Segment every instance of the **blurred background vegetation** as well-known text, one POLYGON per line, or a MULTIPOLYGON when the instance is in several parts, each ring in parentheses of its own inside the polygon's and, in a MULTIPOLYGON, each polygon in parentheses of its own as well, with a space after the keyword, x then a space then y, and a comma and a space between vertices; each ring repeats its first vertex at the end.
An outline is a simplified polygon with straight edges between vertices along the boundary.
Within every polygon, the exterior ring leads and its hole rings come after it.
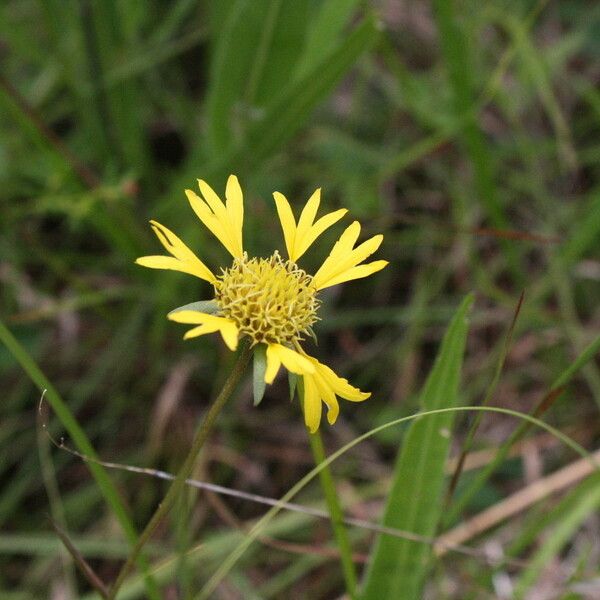
MULTIPOLYGON (((467 291, 475 291, 459 404, 479 404, 490 386, 521 291, 526 293, 492 404, 532 414, 557 379, 600 333, 600 4, 582 0, 431 0, 302 0, 4 0, 0 5, 0 287, 2 320, 0 442, 0 598, 87 598, 91 588, 62 552, 46 516, 60 523, 100 576, 111 581, 128 549, 116 519, 83 461, 53 447, 36 423, 42 370, 75 415, 101 458, 176 472, 201 415, 232 362, 217 338, 182 342, 182 330, 164 318, 171 308, 209 296, 207 284, 178 273, 145 270, 132 264, 138 255, 159 253, 146 221, 154 217, 175 231, 213 268, 224 263, 224 252, 195 219, 182 192, 200 176, 221 193, 228 173, 238 174, 246 197, 245 243, 259 256, 284 246, 270 193, 279 189, 298 207, 320 186, 326 208, 348 207, 367 233, 385 232, 381 256, 392 264, 380 274, 324 293, 317 356, 374 396, 366 403, 344 407, 336 427, 323 426, 326 445, 331 451, 373 427, 418 410, 417 397, 449 320, 467 291)), ((428 598, 511 598, 515 581, 530 598, 600 598, 598 481, 573 479, 543 498, 527 495, 523 507, 467 536, 474 555, 451 551, 435 562, 423 594, 428 598), (518 562, 491 564, 485 558, 502 548, 518 562)), ((247 492, 280 498, 313 464, 299 407, 287 401, 287 382, 280 378, 255 410, 248 380, 224 413, 196 476, 247 492)), ((216 592, 218 598, 336 598, 344 587, 327 522, 287 512, 273 521, 268 538, 256 543, 216 592)), ((207 542, 204 556, 180 562, 166 579, 172 583, 164 598, 187 598, 236 544, 231 534, 265 512, 261 505, 196 492, 191 524, 173 519, 160 530, 148 552, 154 561, 201 540, 207 542)), ((514 496, 557 469, 568 469, 577 458, 555 439, 532 429, 465 505, 452 512, 440 531, 514 496)), ((347 514, 378 522, 401 437, 401 428, 392 428, 343 456, 334 467, 347 514)), ((593 352, 543 417, 592 451, 598 445, 600 374, 593 352)), ((490 414, 483 418, 458 487, 459 493, 519 425, 513 418, 490 414)), ((166 489, 157 479, 121 472, 110 472, 139 529, 144 525, 166 489)), ((355 527, 350 532, 359 566, 365 560, 374 533, 355 527)), ((324 258, 339 228, 305 258, 309 272, 324 258)), ((457 455, 473 418, 460 416, 452 441, 457 455)), ((312 484, 298 501, 319 503, 321 491, 312 484)), ((47 417, 55 436, 65 435, 60 421, 52 411, 47 417)), ((135 578, 124 597, 145 597, 135 578)))

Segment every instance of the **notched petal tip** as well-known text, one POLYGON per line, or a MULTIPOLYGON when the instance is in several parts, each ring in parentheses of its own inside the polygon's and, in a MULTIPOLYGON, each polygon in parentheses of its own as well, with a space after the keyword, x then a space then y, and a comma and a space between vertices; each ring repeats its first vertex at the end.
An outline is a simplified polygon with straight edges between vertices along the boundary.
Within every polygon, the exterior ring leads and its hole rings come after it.
POLYGON ((221 327, 220 332, 224 342, 231 351, 235 351, 237 349, 239 340, 237 327, 231 323, 231 326, 227 325, 221 327))

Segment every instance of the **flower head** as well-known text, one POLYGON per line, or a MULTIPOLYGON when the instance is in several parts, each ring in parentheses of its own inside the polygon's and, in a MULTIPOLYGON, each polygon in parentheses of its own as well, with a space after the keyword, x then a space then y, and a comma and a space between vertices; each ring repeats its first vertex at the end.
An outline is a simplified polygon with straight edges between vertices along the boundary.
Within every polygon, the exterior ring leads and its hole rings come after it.
POLYGON ((269 258, 249 257, 243 248, 242 236, 243 216, 243 196, 237 177, 231 175, 226 183, 225 204, 206 182, 199 180, 200 196, 190 190, 185 191, 192 208, 201 221, 233 257, 232 265, 216 275, 171 231, 155 221, 150 221, 154 232, 170 256, 147 256, 136 259, 138 264, 151 268, 181 271, 198 277, 210 283, 214 289, 214 299, 187 305, 169 313, 170 320, 195 326, 184 335, 185 339, 219 331, 228 348, 235 351, 240 337, 247 337, 265 358, 263 378, 266 383, 272 384, 282 364, 289 372, 302 377, 303 404, 306 424, 311 432, 316 431, 320 423, 323 402, 326 406, 328 422, 333 425, 339 413, 338 397, 355 402, 364 400, 370 396, 336 375, 330 368, 305 353, 300 344, 307 335, 314 336, 311 326, 318 320, 319 290, 347 281, 365 277, 385 268, 387 261, 362 262, 378 249, 383 239, 382 235, 374 236, 355 247, 360 233, 360 224, 356 221, 346 228, 322 265, 313 277, 297 265, 297 261, 323 232, 342 218, 347 211, 342 209, 326 214, 315 221, 320 202, 320 189, 313 192, 296 223, 289 203, 283 194, 275 192, 274 197, 283 232, 288 258, 283 258, 276 249, 269 258))

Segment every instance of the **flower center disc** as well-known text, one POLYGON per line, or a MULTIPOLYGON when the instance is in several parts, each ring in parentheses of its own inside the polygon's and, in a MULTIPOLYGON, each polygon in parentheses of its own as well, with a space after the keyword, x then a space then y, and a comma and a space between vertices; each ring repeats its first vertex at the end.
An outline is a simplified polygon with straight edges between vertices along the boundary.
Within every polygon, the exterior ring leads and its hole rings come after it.
POLYGON ((289 260, 284 261, 276 251, 271 257, 248 259, 246 255, 241 259, 235 259, 232 267, 224 271, 215 283, 215 299, 220 309, 219 314, 234 321, 242 334, 248 335, 254 344, 262 342, 271 343, 289 343, 302 339, 302 334, 310 333, 310 327, 317 319, 316 314, 319 304, 312 282, 312 277, 289 260))

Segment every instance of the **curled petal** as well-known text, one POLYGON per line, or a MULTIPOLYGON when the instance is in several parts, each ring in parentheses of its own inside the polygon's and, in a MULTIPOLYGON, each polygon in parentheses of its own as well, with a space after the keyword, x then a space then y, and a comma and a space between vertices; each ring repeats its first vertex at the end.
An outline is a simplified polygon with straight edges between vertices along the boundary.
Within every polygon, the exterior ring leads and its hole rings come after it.
POLYGON ((306 356, 315 368, 314 373, 303 374, 304 390, 304 402, 305 422, 310 432, 314 433, 319 427, 321 412, 321 401, 327 405, 327 419, 330 424, 334 424, 339 414, 339 406, 336 396, 355 402, 359 402, 368 398, 372 394, 363 392, 349 384, 347 380, 336 375, 333 370, 312 357, 306 356))

